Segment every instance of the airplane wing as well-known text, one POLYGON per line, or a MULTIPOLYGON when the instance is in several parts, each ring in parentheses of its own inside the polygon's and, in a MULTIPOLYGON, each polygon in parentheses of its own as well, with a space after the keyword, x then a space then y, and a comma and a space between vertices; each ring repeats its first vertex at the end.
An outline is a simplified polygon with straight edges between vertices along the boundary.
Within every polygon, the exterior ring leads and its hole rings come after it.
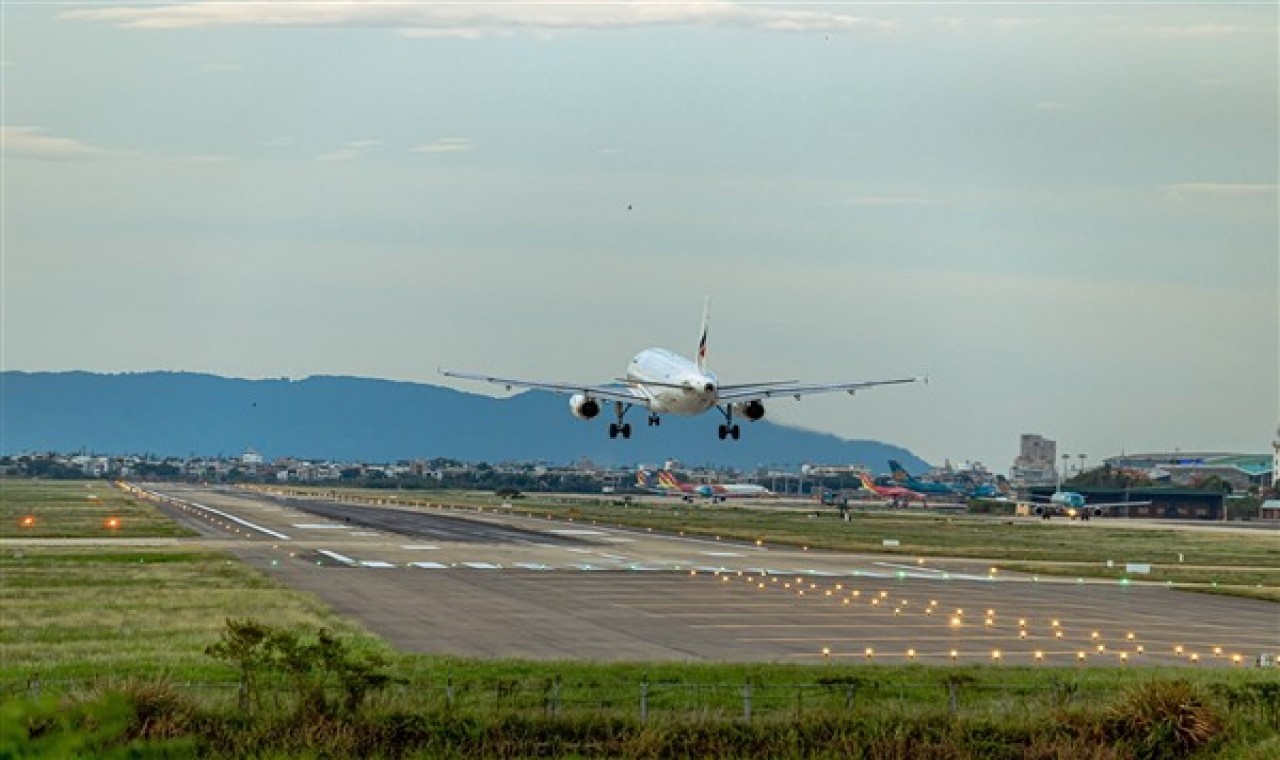
POLYGON ((549 391, 565 394, 581 393, 591 397, 648 407, 652 399, 643 389, 635 386, 617 385, 595 385, 577 384, 555 381, 540 381, 504 378, 494 376, 440 369, 440 374, 454 378, 482 381, 503 386, 508 390, 515 388, 523 388, 549 391))
POLYGON ((881 386, 910 383, 921 381, 928 383, 925 376, 891 380, 817 384, 802 384, 791 382, 776 382, 726 386, 721 386, 718 396, 719 400, 725 402, 740 402, 790 396, 798 399, 805 395, 839 392, 855 393, 860 390, 881 386))

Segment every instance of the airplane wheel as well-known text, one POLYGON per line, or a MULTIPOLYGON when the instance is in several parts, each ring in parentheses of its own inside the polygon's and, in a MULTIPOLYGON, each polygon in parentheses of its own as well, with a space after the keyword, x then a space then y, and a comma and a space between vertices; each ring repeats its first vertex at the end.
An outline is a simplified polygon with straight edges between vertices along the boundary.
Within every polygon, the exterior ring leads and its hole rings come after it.
POLYGON ((726 426, 722 424, 718 428, 718 436, 720 440, 725 440, 728 434, 728 431, 726 426))
POLYGON ((621 425, 620 432, 624 439, 630 439, 632 430, 629 423, 621 425))
POLYGON ((610 439, 615 439, 619 433, 619 429, 618 425, 614 423, 610 423, 608 431, 610 439))
POLYGON ((740 427, 735 424, 729 429, 729 433, 734 440, 738 440, 741 434, 740 427))

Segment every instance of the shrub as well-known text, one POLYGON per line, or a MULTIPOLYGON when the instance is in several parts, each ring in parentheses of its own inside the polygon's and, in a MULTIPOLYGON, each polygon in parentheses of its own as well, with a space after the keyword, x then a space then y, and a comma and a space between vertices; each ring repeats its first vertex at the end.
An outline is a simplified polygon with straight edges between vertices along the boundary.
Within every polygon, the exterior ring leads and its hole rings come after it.
POLYGON ((1129 744, 1138 760, 1168 760, 1185 757, 1209 743, 1223 731, 1223 721, 1199 688, 1184 680, 1154 681, 1128 690, 1119 701, 1108 709, 1103 718, 1103 733, 1110 740, 1129 744))

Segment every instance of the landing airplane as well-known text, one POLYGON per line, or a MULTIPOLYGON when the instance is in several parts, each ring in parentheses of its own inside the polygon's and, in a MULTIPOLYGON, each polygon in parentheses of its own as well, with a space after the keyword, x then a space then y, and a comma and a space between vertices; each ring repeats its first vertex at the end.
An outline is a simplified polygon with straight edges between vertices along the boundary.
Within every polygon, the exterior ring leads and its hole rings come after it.
POLYGON ((694 416, 715 408, 725 420, 718 428, 718 439, 739 439, 742 430, 734 421, 734 413, 756 422, 765 415, 764 399, 789 396, 798 400, 805 395, 838 392, 853 394, 862 389, 927 380, 923 377, 875 381, 802 384, 796 381, 779 381, 734 385, 720 385, 716 374, 707 367, 707 334, 710 299, 704 307, 701 335, 695 361, 663 348, 647 348, 631 358, 624 377, 614 384, 598 385, 502 378, 483 374, 439 370, 443 376, 491 383, 511 388, 528 388, 569 394, 570 412, 579 419, 590 420, 600 414, 603 402, 613 402, 616 421, 609 424, 609 438, 630 438, 632 429, 624 420, 626 413, 636 405, 648 409, 648 426, 659 426, 662 414, 694 416))
POLYGON ((862 487, 877 495, 891 500, 894 506, 901 504, 905 506, 911 501, 919 501, 922 505, 927 506, 927 497, 923 494, 901 486, 884 486, 878 485, 866 474, 859 475, 862 487))

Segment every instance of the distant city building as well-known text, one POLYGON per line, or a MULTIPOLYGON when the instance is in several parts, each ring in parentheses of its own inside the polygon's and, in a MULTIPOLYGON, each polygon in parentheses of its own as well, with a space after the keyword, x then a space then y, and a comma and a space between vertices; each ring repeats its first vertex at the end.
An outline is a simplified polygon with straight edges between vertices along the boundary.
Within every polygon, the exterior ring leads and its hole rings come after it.
POLYGON ((1020 439, 1020 451, 1010 471, 1010 480, 1015 487, 1026 487, 1038 485, 1056 484, 1057 476, 1056 462, 1057 454, 1056 442, 1035 434, 1023 434, 1020 439))
POLYGON ((265 461, 263 456, 250 447, 241 457, 241 463, 247 465, 261 465, 265 461))

